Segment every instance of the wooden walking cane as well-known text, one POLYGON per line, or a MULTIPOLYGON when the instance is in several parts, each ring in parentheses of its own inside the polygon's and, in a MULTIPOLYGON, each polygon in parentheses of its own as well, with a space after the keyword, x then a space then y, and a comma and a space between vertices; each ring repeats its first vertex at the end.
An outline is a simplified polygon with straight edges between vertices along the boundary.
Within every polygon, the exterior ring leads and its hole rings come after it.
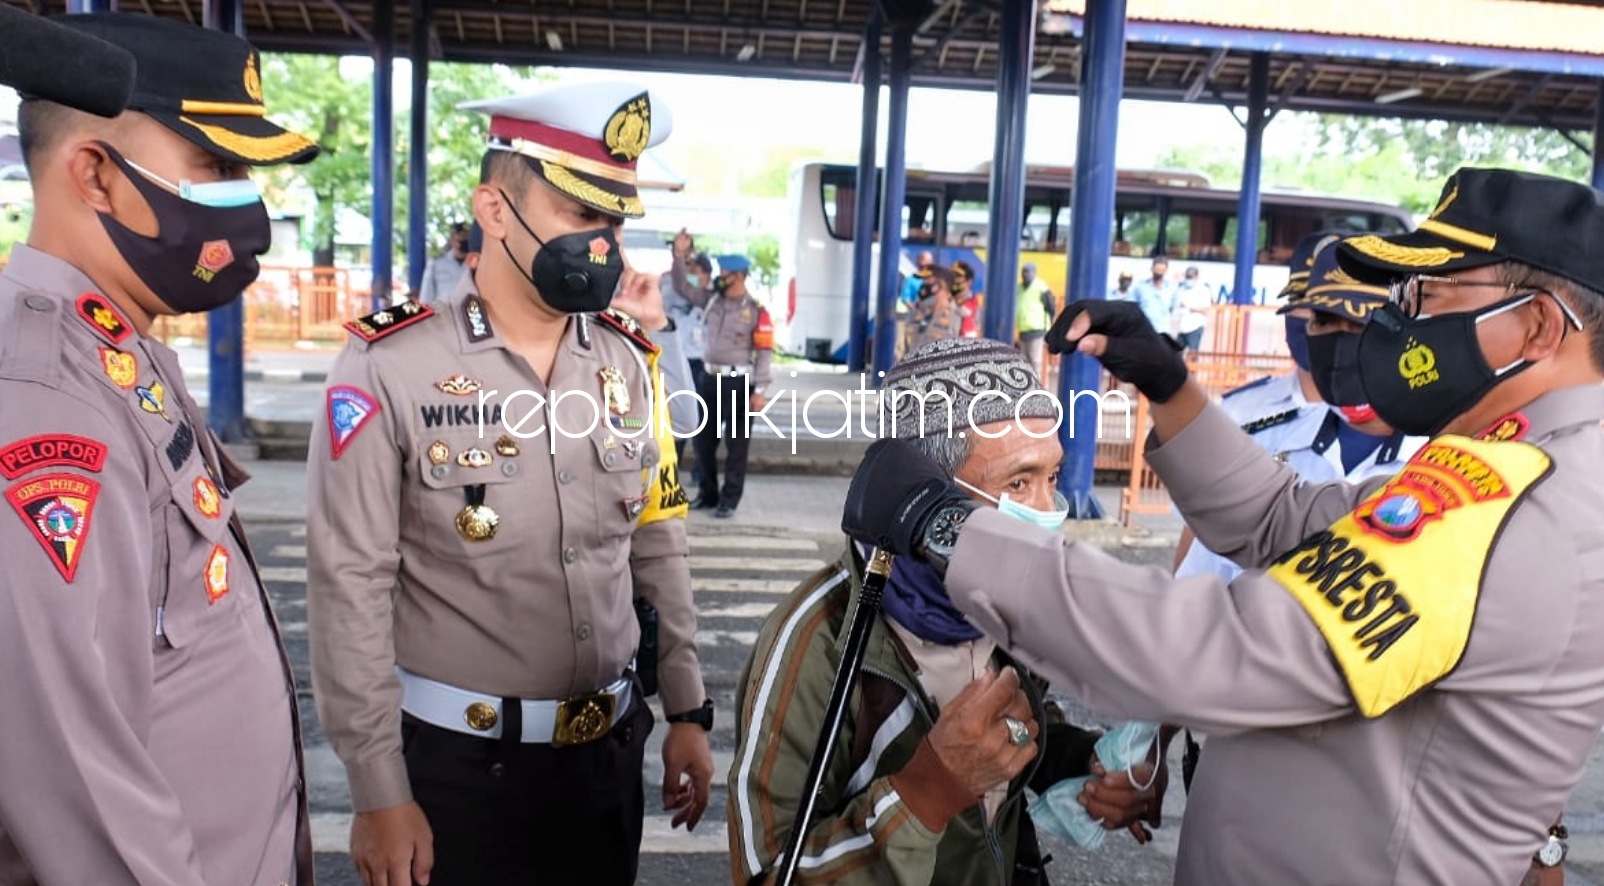
POLYGON ((819 736, 806 778, 800 804, 773 882, 774 886, 790 886, 794 881, 808 830, 815 813, 832 748, 841 730, 850 696, 858 681, 872 626, 880 614, 882 594, 892 569, 893 554, 877 547, 871 554, 857 604, 853 612, 844 653, 836 671, 819 736))

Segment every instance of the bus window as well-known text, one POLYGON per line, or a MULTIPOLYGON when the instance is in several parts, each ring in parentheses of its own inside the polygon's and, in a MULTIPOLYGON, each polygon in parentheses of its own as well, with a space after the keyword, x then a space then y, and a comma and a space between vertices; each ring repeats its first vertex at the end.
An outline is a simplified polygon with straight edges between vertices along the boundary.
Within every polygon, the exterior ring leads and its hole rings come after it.
POLYGON ((1230 213, 1177 205, 1172 207, 1165 228, 1165 251, 1169 257, 1183 260, 1228 261, 1234 257, 1235 215, 1230 213))
POLYGON ((1144 195, 1132 195, 1131 199, 1122 199, 1117 203, 1115 217, 1113 221, 1112 254, 1143 257, 1153 255, 1159 246, 1160 214, 1156 198, 1144 195))
POLYGON ((989 225, 988 204, 983 201, 959 200, 950 204, 946 219, 946 246, 976 249, 982 249, 986 247, 989 225))
POLYGON ((853 239, 855 231, 856 191, 850 183, 840 184, 825 180, 822 184, 822 205, 826 221, 827 228, 835 238, 848 240, 853 239))
MULTIPOLYGON (((855 169, 834 170, 826 168, 820 176, 820 206, 830 235, 836 240, 853 240, 856 204, 855 169)), ((908 193, 905 199, 903 215, 903 241, 910 244, 934 244, 937 235, 936 222, 940 214, 940 196, 928 193, 908 193)), ((878 225, 880 211, 877 195, 875 217, 878 225)))

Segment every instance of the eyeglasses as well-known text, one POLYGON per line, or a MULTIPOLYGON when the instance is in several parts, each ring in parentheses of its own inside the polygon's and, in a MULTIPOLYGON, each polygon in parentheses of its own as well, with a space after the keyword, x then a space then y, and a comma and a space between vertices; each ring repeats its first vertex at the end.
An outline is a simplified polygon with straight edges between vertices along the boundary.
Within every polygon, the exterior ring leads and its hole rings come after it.
POLYGON ((1578 331, 1583 331, 1583 326, 1569 305, 1550 291, 1535 287, 1527 287, 1490 281, 1475 281, 1421 274, 1406 277, 1389 285, 1389 298, 1407 318, 1414 319, 1420 316, 1424 298, 1421 291, 1421 284, 1426 283, 1442 286, 1495 287, 1504 289, 1509 296, 1528 294, 1533 296, 1546 295, 1553 299, 1565 315, 1570 324, 1578 331))

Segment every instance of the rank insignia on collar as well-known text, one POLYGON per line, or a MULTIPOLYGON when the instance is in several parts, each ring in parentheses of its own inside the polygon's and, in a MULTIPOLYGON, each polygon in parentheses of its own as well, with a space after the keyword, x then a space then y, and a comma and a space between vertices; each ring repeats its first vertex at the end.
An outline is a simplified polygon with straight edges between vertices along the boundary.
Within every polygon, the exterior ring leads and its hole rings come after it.
POLYGON ((470 468, 480 468, 489 466, 493 460, 492 456, 483 450, 473 448, 459 453, 456 460, 459 466, 470 468))
POLYGON ((615 309, 610 308, 594 316, 601 324, 621 334, 643 352, 654 353, 658 351, 657 345, 651 341, 635 319, 624 313, 615 309))
POLYGON ((1250 436, 1265 430, 1291 422, 1298 417, 1300 410, 1292 409, 1257 419, 1241 425, 1241 429, 1250 436))
POLYGON ((99 350, 105 375, 118 387, 125 390, 134 386, 137 380, 138 368, 137 359, 133 354, 122 352, 112 348, 100 347, 99 350))
POLYGON ((613 366, 605 366, 597 373, 602 385, 602 393, 608 409, 615 415, 627 415, 630 411, 630 396, 626 379, 620 370, 613 366))
POLYGON ((332 458, 338 460, 352 440, 380 411, 379 403, 366 392, 351 386, 340 385, 329 389, 326 396, 326 403, 330 437, 332 458))
POLYGON ((153 382, 147 387, 138 387, 136 393, 141 409, 148 413, 159 416, 165 421, 171 422, 171 418, 167 414, 165 410, 165 388, 159 380, 153 382))
POLYGON ((442 441, 435 441, 429 447, 427 451, 428 457, 432 465, 442 465, 446 463, 450 460, 450 451, 448 446, 442 441))
POLYGON ((343 327, 369 344, 432 316, 435 312, 428 306, 409 301, 396 306, 378 311, 361 318, 347 322, 343 327))
POLYGON ((119 344, 128 338, 133 334, 132 326, 107 298, 93 292, 81 294, 76 303, 77 314, 83 319, 100 335, 112 344, 119 344))
POLYGON ((192 485, 194 502, 198 511, 203 515, 209 518, 217 518, 221 513, 221 498, 217 487, 208 477, 202 476, 196 478, 192 485))
POLYGON ((102 470, 108 453, 107 446, 97 441, 79 436, 64 434, 51 434, 31 437, 0 447, 0 475, 12 480, 26 473, 48 467, 67 466, 98 473, 102 470))
POLYGON ((494 334, 484 303, 478 295, 469 295, 463 302, 462 307, 463 315, 468 328, 470 342, 477 343, 490 339, 494 334))
POLYGON ((436 387, 444 393, 460 396, 465 396, 480 390, 483 386, 478 380, 467 377, 461 374, 455 374, 450 377, 435 383, 436 387))
POLYGON ((496 442, 494 446, 496 453, 505 457, 513 457, 519 455, 520 449, 517 442, 507 435, 502 435, 496 442))
POLYGON ((1479 437, 1483 440, 1494 441, 1522 440, 1529 429, 1530 423, 1524 414, 1514 413, 1501 418, 1479 437))
POLYGON ((205 567, 204 586, 209 605, 214 605, 230 591, 229 571, 230 556, 226 548, 221 545, 215 545, 205 567))
POLYGON ((17 513, 30 528, 35 539, 44 549, 64 581, 72 582, 90 529, 93 509, 100 490, 99 482, 73 474, 58 473, 44 475, 18 483, 7 490, 5 496, 17 513))

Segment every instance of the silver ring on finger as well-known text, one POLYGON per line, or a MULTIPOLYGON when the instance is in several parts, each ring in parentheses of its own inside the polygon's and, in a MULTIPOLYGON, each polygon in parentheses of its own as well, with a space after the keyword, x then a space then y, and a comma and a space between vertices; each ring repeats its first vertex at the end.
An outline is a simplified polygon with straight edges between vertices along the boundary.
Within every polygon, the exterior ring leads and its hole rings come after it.
POLYGON ((1004 716, 1003 721, 1008 730, 1010 743, 1016 747, 1022 747, 1030 743, 1031 739, 1027 725, 1023 721, 1009 716, 1004 716))

